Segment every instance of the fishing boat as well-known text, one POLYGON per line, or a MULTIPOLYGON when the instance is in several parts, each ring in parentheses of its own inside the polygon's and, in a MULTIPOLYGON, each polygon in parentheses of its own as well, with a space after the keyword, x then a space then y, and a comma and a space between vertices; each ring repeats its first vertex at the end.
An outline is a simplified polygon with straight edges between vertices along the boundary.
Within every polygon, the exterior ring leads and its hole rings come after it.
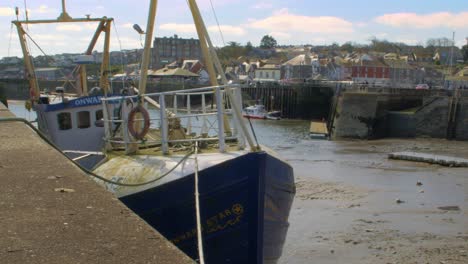
POLYGON ((269 111, 271 112, 266 111, 265 106, 260 104, 254 104, 256 105, 246 107, 243 109, 243 113, 242 113, 244 117, 255 119, 264 119, 277 120, 281 119, 281 112, 279 111, 269 111))
MULTIPOLYGON (((65 3, 62 0, 62 12, 58 18, 41 20, 16 20, 11 22, 16 26, 22 51, 29 84, 30 100, 25 103, 28 110, 32 109, 36 112, 39 130, 51 141, 67 155, 88 168, 92 167, 105 156, 101 152, 103 145, 104 128, 102 121, 103 114, 102 109, 101 97, 107 96, 110 91, 110 85, 108 79, 109 56, 110 36, 110 31, 113 18, 104 17, 100 18, 92 18, 88 16, 81 18, 73 18, 66 12, 65 3), (52 88, 47 87, 42 90, 40 89, 33 61, 33 57, 30 53, 28 41, 30 34, 25 30, 25 26, 35 24, 48 24, 50 23, 97 23, 96 30, 85 52, 74 59, 76 66, 72 73, 76 79, 74 86, 75 90, 73 93, 67 93, 64 88, 66 81, 63 86, 52 88), (101 75, 99 81, 99 86, 88 90, 86 70, 87 64, 95 63, 91 55, 101 34, 104 34, 103 56, 101 66, 101 75)), ((39 45, 33 39, 33 45, 39 45)), ((15 13, 18 19, 18 8, 15 13)), ((44 50, 38 46, 41 51, 44 50)))
MULTIPOLYGON (((74 96, 67 96, 59 91, 59 101, 52 102, 49 95, 40 96, 31 61, 25 58, 30 80, 33 108, 38 114, 39 127, 51 140, 68 153, 82 153, 78 160, 93 156, 103 156, 100 161, 92 165, 88 164, 89 175, 108 190, 112 192, 128 207, 188 255, 201 263, 276 263, 281 255, 288 228, 288 218, 295 191, 293 168, 273 152, 255 142, 245 124, 241 114, 242 99, 240 87, 228 83, 221 73, 223 85, 218 83, 216 77, 222 70, 195 0, 188 0, 198 33, 212 86, 187 90, 145 94, 146 82, 157 1, 151 0, 138 88, 131 87, 125 94, 112 94, 108 89, 106 82, 102 80, 102 96, 83 92, 74 96), (203 112, 192 112, 192 101, 201 101, 203 112), (207 98, 214 99, 215 111, 208 111, 206 105, 207 98), (80 129, 90 129, 89 134, 79 133, 80 129)), ((30 21, 15 21, 26 58, 30 58, 21 26, 30 21)), ((75 21, 66 12, 62 1, 63 14, 54 22, 58 23, 75 21)), ((99 31, 110 26, 106 17, 100 23, 99 31)))

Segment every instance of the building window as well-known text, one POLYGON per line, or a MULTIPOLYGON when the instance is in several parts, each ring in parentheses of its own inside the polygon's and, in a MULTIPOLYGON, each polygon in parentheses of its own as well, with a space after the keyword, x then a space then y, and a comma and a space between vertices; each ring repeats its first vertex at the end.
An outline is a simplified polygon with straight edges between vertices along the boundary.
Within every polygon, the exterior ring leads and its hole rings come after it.
POLYGON ((270 73, 266 72, 266 78, 269 78, 269 74, 270 73))
POLYGON ((276 76, 275 72, 272 72, 272 78, 276 78, 276 76))
POLYGON ((263 72, 261 70, 259 73, 260 78, 263 78, 263 72))
POLYGON ((82 111, 77 113, 78 128, 82 129, 91 127, 90 126, 90 112, 88 111, 82 111))
POLYGON ((72 128, 72 125, 71 114, 67 112, 62 112, 64 113, 59 113, 57 116, 58 123, 60 131, 61 130, 67 130, 72 128))

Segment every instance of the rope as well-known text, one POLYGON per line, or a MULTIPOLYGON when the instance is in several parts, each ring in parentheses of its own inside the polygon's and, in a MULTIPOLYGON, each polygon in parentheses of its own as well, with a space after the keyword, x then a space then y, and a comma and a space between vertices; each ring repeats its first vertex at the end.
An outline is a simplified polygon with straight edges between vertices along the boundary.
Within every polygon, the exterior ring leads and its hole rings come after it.
POLYGON ((10 34, 9 38, 8 53, 8 57, 10 57, 10 52, 12 40, 13 30, 13 23, 11 23, 10 34))
POLYGON ((202 231, 201 220, 200 211, 199 190, 198 159, 198 141, 196 141, 195 144, 194 158, 195 160, 195 192, 196 212, 197 230, 198 252, 199 256, 200 264, 204 264, 204 253, 203 248, 202 231))
MULTIPOLYGON (((136 187, 145 185, 153 183, 167 176, 173 171, 181 164, 189 158, 195 151, 192 151, 185 155, 175 166, 165 173, 154 179, 143 183, 137 183, 133 184, 127 183, 122 183, 110 180, 96 174, 90 171, 84 167, 77 163, 72 159, 65 155, 65 153, 61 150, 45 135, 24 118, 0 118, 0 122, 23 122, 31 128, 45 141, 55 149, 61 153, 69 160, 74 163, 77 167, 87 174, 98 179, 103 181, 107 183, 114 184, 119 186, 132 187, 136 187)), ((198 171, 198 166, 197 169, 198 171)))
POLYGON ((210 0, 211 7, 216 21, 218 28, 218 29, 220 33, 223 44, 223 46, 226 46, 223 34, 221 30, 220 26, 215 10, 213 5, 212 0, 210 0))
MULTIPOLYGON (((48 59, 54 60, 54 58, 46 54, 45 52, 38 44, 28 33, 29 32, 24 31, 25 34, 37 48, 41 51, 44 56, 48 59)), ((69 83, 76 89, 76 87, 70 81, 67 77, 67 76, 61 68, 59 68, 60 73, 64 76, 66 80, 64 84, 69 83)), ((34 64, 34 60, 32 60, 33 64, 34 64)), ((36 67, 33 65, 34 69, 36 67)), ((73 71, 74 71, 77 69, 75 68, 73 71)), ((28 48, 29 50, 31 49, 29 48, 28 48)))
POLYGON ((256 135, 255 131, 252 124, 249 115, 247 118, 249 122, 252 133, 254 137, 255 141, 257 145, 258 146, 256 146, 259 151, 260 148, 256 135))
MULTIPOLYGON (((124 73, 125 73, 124 60, 124 53, 122 49, 122 47, 121 40, 120 40, 116 25, 114 20, 112 20, 112 22, 114 25, 113 29, 114 29, 117 39, 117 40, 119 44, 120 53, 121 65, 122 68, 124 73)), ((122 87, 125 88, 125 81, 126 81, 123 77, 122 79, 122 87)))

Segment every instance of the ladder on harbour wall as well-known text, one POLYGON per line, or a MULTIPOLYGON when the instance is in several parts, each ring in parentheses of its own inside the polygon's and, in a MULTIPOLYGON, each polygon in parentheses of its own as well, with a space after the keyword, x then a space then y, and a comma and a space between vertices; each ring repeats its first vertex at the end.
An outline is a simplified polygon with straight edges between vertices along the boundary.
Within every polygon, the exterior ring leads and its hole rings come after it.
POLYGON ((455 89, 451 97, 449 105, 448 123, 447 126, 447 139, 454 139, 456 136, 457 119, 459 100, 460 102, 460 91, 459 89, 455 89))
POLYGON ((335 92, 330 106, 329 115, 327 122, 327 129, 328 135, 331 139, 333 133, 334 125, 333 127, 335 116, 336 118, 338 102, 341 95, 341 88, 343 88, 339 85, 337 85, 335 89, 335 92))

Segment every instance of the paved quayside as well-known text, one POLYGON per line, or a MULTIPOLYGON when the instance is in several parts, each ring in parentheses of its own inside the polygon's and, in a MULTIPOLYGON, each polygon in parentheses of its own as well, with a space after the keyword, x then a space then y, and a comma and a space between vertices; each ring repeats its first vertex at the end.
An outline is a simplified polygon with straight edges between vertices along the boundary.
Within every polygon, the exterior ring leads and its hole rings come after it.
MULTIPOLYGON (((43 140, 26 124, 19 122, 1 122, 0 127, 0 257, 2 263, 154 263, 194 263, 190 259, 126 207, 112 195, 96 184, 83 172, 61 154, 43 140)), ((0 119, 14 116, 0 103, 0 119)))

